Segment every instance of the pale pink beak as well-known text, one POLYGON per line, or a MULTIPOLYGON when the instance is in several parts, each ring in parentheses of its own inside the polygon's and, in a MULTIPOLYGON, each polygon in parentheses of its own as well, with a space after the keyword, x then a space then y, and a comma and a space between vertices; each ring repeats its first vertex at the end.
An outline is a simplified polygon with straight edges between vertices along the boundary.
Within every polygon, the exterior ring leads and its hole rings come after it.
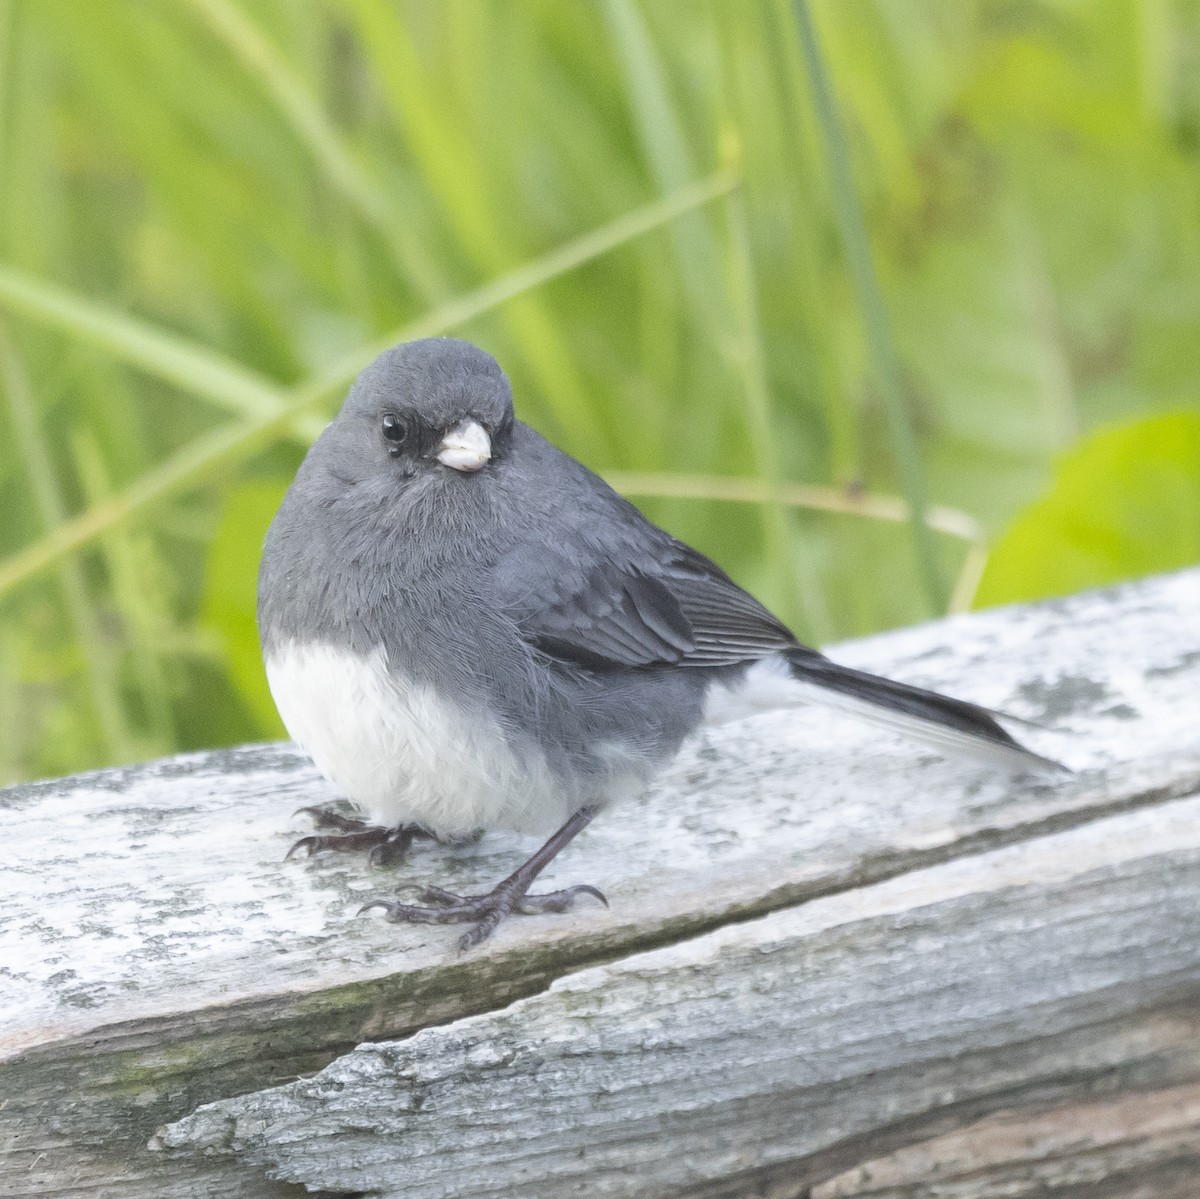
POLYGON ((491 458, 491 442, 487 431, 476 421, 467 419, 458 423, 448 431, 439 446, 436 459, 444 465, 463 472, 474 472, 483 467, 491 458))

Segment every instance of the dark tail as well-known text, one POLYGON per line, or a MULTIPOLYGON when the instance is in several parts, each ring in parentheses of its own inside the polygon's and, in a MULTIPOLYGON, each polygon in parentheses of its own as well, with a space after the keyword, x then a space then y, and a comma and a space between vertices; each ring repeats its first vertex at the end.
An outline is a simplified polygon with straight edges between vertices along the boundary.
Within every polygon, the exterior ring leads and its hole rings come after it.
POLYGON ((814 650, 800 647, 785 652, 794 679, 814 689, 813 700, 848 709, 869 721, 915 737, 942 750, 979 757, 1014 770, 1070 772, 1066 766, 1026 749, 999 724, 991 711, 977 705, 837 664, 814 650))

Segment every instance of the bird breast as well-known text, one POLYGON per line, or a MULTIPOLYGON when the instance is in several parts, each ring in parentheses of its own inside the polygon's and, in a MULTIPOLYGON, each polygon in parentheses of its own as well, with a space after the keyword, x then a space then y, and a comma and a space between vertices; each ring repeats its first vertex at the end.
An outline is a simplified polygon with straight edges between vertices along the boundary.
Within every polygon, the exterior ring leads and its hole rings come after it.
POLYGON ((515 750, 497 721, 485 711, 473 712, 423 682, 405 677, 391 669, 383 646, 365 654, 318 643, 285 642, 265 654, 266 675, 277 707, 291 738, 311 756, 319 771, 348 799, 363 809, 371 820, 389 827, 412 821, 443 837, 463 836, 479 829, 503 828, 538 833, 556 829, 571 813, 574 799, 535 749, 515 750))

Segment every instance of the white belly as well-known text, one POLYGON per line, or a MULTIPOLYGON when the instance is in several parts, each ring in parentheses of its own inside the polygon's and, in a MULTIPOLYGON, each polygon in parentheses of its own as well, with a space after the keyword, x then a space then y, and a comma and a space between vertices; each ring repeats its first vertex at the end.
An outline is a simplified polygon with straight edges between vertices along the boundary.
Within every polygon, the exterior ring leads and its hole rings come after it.
POLYGON ((366 655, 317 644, 287 644, 273 651, 265 660, 268 682, 279 713, 292 739, 311 756, 318 769, 345 797, 364 809, 370 819, 388 827, 407 822, 419 823, 441 836, 464 835, 481 828, 543 833, 559 826, 573 811, 572 797, 552 778, 544 762, 534 754, 529 761, 512 753, 497 722, 475 717, 435 693, 429 686, 389 674, 383 648, 366 655))

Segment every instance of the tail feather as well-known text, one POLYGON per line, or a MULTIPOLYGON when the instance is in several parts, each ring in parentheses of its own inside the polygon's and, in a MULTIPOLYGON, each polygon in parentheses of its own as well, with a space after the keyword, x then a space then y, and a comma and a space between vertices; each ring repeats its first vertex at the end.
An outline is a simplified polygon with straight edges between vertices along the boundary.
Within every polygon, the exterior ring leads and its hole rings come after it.
POLYGON ((916 738, 942 750, 973 756, 1010 769, 1069 773, 1068 767, 1025 748, 998 723, 993 713, 984 707, 841 665, 812 650, 798 648, 784 653, 793 679, 807 689, 812 688, 811 698, 828 706, 843 707, 869 721, 916 738))

